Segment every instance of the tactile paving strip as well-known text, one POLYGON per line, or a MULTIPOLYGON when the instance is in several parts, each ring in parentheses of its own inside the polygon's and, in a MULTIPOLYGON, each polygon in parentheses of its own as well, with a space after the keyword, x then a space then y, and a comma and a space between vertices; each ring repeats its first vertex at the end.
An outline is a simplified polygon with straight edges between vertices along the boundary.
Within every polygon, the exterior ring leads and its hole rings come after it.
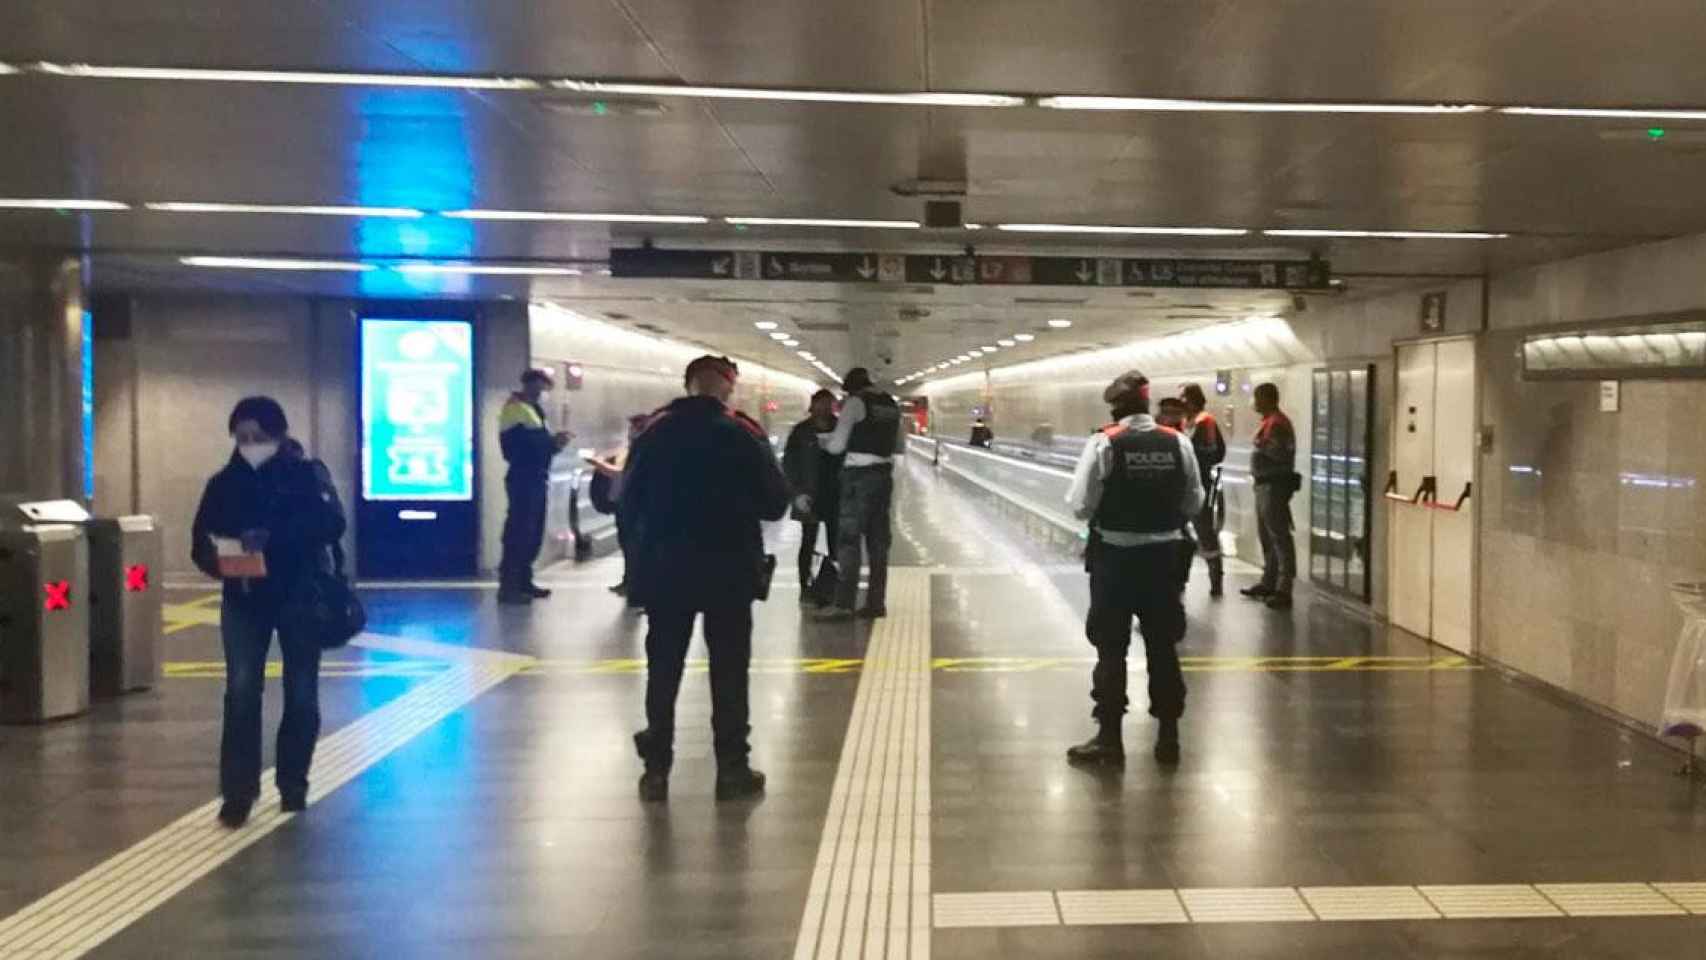
POLYGON ((1180 890, 1179 894, 1192 920, 1199 923, 1296 922, 1316 920, 1315 916, 1293 887, 1275 888, 1225 888, 1180 890))
POLYGON ((1109 891, 1060 891, 1057 895, 1062 922, 1068 925, 1140 925, 1188 923, 1190 919, 1177 893, 1172 890, 1113 890, 1109 891))

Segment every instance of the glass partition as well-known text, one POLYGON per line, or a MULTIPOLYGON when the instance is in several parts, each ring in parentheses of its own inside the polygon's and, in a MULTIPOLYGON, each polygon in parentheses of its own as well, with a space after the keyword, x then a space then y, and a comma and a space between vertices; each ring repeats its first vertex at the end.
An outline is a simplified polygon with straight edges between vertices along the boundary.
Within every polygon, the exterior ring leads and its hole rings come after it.
POLYGON ((1368 460, 1371 443, 1373 366, 1316 370, 1312 383, 1313 416, 1310 485, 1310 575, 1312 583, 1366 602, 1370 599, 1368 556, 1368 460))

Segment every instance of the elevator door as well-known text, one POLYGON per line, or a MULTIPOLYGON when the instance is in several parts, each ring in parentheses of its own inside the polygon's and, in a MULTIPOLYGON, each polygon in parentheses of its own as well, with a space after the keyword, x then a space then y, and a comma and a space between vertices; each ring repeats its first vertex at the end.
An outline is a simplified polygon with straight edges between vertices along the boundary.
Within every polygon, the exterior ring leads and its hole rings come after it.
POLYGON ((1400 345, 1397 357, 1397 395, 1393 421, 1393 465, 1385 494, 1389 515, 1389 617, 1395 625, 1463 653, 1473 653, 1474 560, 1474 498, 1476 398, 1476 343, 1471 339, 1400 345))

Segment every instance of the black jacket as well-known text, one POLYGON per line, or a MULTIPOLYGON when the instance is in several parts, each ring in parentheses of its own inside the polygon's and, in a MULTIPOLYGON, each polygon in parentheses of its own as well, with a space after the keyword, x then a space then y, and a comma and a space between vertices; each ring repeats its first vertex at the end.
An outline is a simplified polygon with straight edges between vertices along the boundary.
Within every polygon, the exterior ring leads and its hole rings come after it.
POLYGON ((788 487, 762 427, 711 397, 686 397, 667 405, 632 444, 618 510, 630 537, 629 597, 640 604, 703 609, 751 602, 764 550, 760 520, 780 520, 789 505, 788 487))
POLYGON ((812 418, 808 417, 793 427, 784 446, 782 465, 792 496, 806 495, 812 497, 814 515, 818 517, 830 516, 838 500, 839 476, 843 457, 830 454, 819 443, 819 435, 834 429, 835 418, 831 418, 827 428, 819 429, 812 418))
POLYGON ((509 465, 508 478, 515 480, 523 480, 543 483, 547 481, 552 463, 559 450, 542 408, 519 393, 512 393, 500 412, 499 429, 500 449, 505 460, 509 465))
POLYGON ((306 457, 300 444, 286 439, 277 454, 256 470, 234 453, 228 464, 208 481, 192 526, 191 556, 196 566, 211 577, 219 577, 213 536, 237 538, 246 530, 261 529, 270 533, 264 552, 268 573, 265 579, 225 581, 225 600, 251 605, 276 607, 307 574, 330 563, 330 546, 341 538, 346 528, 345 516, 329 472, 322 462, 306 457))

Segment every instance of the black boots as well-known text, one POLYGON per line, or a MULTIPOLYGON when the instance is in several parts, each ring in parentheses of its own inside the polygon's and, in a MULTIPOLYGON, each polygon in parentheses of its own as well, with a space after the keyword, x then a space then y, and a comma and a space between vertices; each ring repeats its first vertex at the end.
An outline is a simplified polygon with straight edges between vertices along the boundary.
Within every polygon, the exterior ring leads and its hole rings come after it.
POLYGON ((218 815, 219 822, 224 826, 230 829, 237 829, 243 826, 249 818, 253 803, 253 798, 241 799, 228 798, 223 802, 218 815))
POLYGON ((726 769, 719 768, 716 783, 716 799, 723 802, 757 798, 765 793, 766 777, 763 773, 743 764, 738 767, 726 769))
POLYGON ((1161 720, 1154 755, 1157 762, 1168 766, 1177 765, 1182 757, 1179 738, 1178 721, 1174 720, 1161 720))
POLYGON ((1125 755, 1120 727, 1116 725, 1105 725, 1095 736, 1081 744, 1068 748, 1067 755, 1069 763, 1079 766, 1092 766, 1123 767, 1125 763, 1125 755))
MULTIPOLYGON (((659 756, 648 730, 634 734, 633 741, 638 754, 647 767, 638 784, 638 794, 643 803, 662 803, 668 800, 671 757, 659 756)), ((752 768, 744 760, 727 766, 719 765, 715 791, 717 801, 734 801, 756 798, 764 794, 767 779, 763 773, 752 768)))
POLYGON ((1261 583, 1257 583, 1240 591, 1241 595, 1250 599, 1265 600, 1274 594, 1273 588, 1261 583))
POLYGON ((1210 589, 1209 594, 1211 598, 1221 598, 1224 594, 1224 567, 1218 560, 1210 560, 1209 565, 1209 577, 1210 589))

